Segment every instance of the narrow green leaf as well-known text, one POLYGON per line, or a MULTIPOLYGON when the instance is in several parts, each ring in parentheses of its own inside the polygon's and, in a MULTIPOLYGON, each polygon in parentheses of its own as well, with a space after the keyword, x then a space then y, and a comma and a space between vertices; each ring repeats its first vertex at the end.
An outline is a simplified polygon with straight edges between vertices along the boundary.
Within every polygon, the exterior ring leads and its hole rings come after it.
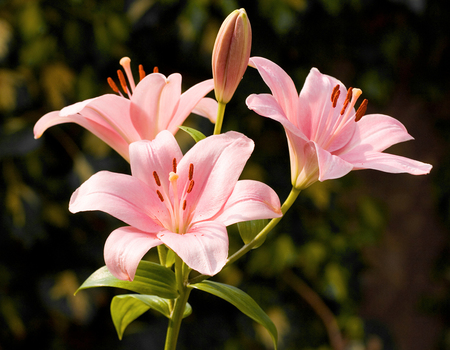
POLYGON ((197 130, 189 127, 183 126, 179 126, 179 128, 187 133, 193 138, 195 142, 197 142, 207 137, 204 134, 197 130))
POLYGON ((217 282, 207 281, 203 281, 203 282, 192 284, 191 287, 207 292, 223 299, 237 307, 240 311, 254 320, 266 328, 272 337, 275 349, 277 349, 277 338, 278 336, 276 327, 268 316, 254 300, 247 294, 241 290, 235 287, 217 282))
POLYGON ((176 287, 176 281, 174 272, 171 270, 158 264, 146 261, 141 261, 137 269, 135 277, 133 281, 127 281, 119 280, 111 274, 105 266, 94 272, 80 287, 77 291, 84 289, 98 287, 113 287, 126 289, 141 294, 156 295, 164 298, 173 299, 179 296, 176 287))
MULTIPOLYGON (((166 299, 153 295, 126 294, 116 296, 112 299, 111 306, 111 316, 117 332, 119 339, 122 339, 124 331, 129 324, 149 309, 153 309, 159 312, 168 318, 170 317, 170 303, 169 299, 166 299)), ((183 316, 183 318, 189 316, 192 312, 192 307, 187 303, 183 316)))

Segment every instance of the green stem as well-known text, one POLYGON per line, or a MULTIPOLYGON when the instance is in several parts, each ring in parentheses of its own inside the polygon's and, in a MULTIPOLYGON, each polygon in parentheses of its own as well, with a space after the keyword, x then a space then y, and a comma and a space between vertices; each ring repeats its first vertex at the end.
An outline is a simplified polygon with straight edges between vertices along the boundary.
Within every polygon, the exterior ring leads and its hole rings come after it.
POLYGON ((176 348, 179 332, 181 325, 185 308, 189 297, 190 292, 192 289, 187 287, 187 274, 190 270, 184 268, 184 262, 176 255, 175 266, 175 272, 178 291, 179 295, 175 302, 170 318, 166 336, 165 350, 175 350, 176 348))
POLYGON ((214 130, 214 135, 217 135, 221 133, 222 125, 225 111, 226 103, 220 102, 218 102, 218 106, 217 117, 214 130))
MULTIPOLYGON (((227 266, 233 263, 244 255, 249 251, 262 240, 266 237, 269 232, 275 227, 295 201, 299 194, 301 190, 293 187, 288 197, 285 201, 281 207, 281 209, 283 216, 281 217, 272 219, 255 237, 252 241, 242 247, 230 257, 229 257, 225 266, 227 266)), ((211 276, 205 275, 200 275, 195 277, 188 282, 192 284, 200 282, 211 276)))

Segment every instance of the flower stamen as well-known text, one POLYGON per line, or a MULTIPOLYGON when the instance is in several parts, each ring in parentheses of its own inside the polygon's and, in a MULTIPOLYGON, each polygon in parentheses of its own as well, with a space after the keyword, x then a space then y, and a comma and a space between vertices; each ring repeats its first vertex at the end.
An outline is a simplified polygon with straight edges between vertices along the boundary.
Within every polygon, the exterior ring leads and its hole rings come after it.
POLYGON ((153 174, 153 176, 157 185, 157 186, 161 186, 161 183, 158 175, 156 171, 154 171, 153 174))
POLYGON ((157 66, 155 66, 153 70, 153 73, 159 73, 159 70, 157 66))
POLYGON ((122 94, 121 93, 119 89, 112 78, 108 77, 107 80, 108 83, 112 90, 116 93, 122 94))
POLYGON ((184 200, 183 203, 182 210, 185 210, 186 208, 186 203, 187 205, 186 200, 184 200))
POLYGON ((142 64, 140 64, 139 67, 139 73, 140 81, 141 81, 145 78, 146 74, 145 72, 142 64))
POLYGON ((176 175, 177 169, 177 162, 176 158, 173 158, 172 165, 173 169, 173 173, 175 173, 176 175))
POLYGON ((336 85, 333 89, 331 96, 331 100, 333 108, 335 108, 337 104, 338 99, 340 95, 340 92, 339 85, 336 85))
POLYGON ((125 77, 122 71, 121 70, 117 70, 117 74, 122 88, 126 94, 128 94, 129 98, 131 96, 128 90, 128 89, 125 77))
POLYGON ((193 189, 195 183, 194 180, 190 180, 190 182, 188 188, 186 192, 189 193, 191 193, 193 189))
POLYGON ((194 178, 193 177, 194 166, 191 162, 189 168, 189 177, 188 177, 190 181, 194 178))
POLYGON ((161 202, 164 202, 164 198, 160 191, 158 189, 156 192, 161 202))
POLYGON ((356 112, 355 117, 355 122, 358 122, 364 115, 366 111, 368 103, 368 100, 366 99, 364 99, 356 112))
POLYGON ((340 115, 342 115, 344 114, 347 107, 351 99, 353 88, 351 87, 349 87, 344 103, 344 104, 341 110, 340 115))

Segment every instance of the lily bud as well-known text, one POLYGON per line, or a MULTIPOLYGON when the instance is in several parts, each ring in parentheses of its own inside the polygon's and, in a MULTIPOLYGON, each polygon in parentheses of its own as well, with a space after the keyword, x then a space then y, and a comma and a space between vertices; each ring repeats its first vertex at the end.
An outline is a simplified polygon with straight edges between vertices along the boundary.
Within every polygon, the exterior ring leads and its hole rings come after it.
POLYGON ((230 101, 237 87, 245 72, 250 58, 251 42, 252 37, 250 23, 247 15, 245 9, 240 9, 232 12, 225 20, 221 26, 216 39, 212 56, 212 67, 215 90, 215 95, 218 102, 227 103, 230 101))

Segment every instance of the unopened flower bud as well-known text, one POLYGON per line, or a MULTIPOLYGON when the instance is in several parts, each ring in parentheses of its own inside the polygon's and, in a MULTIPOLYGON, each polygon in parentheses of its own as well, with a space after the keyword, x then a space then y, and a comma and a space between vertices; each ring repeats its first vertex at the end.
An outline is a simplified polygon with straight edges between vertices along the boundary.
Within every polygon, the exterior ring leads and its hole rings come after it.
POLYGON ((244 74, 248 64, 250 56, 251 44, 252 39, 250 22, 244 9, 240 9, 232 12, 224 21, 218 33, 215 43, 212 56, 212 67, 215 90, 215 95, 218 102, 228 103, 232 97, 238 85, 244 74))

